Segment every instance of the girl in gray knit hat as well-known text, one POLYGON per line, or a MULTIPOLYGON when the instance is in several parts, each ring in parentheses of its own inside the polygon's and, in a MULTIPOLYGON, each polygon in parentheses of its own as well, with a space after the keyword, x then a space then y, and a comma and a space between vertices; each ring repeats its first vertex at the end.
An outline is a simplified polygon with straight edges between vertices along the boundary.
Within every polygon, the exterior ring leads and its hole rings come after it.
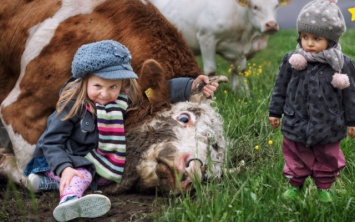
MULTIPOLYGON (((79 217, 85 217, 92 218, 101 216, 108 212, 111 206, 110 199, 101 194, 91 194, 83 196, 86 189, 90 186, 95 190, 99 186, 121 182, 125 164, 126 148, 124 128, 124 116, 129 106, 137 108, 140 100, 140 93, 136 79, 138 78, 131 66, 131 55, 126 47, 113 40, 105 40, 84 45, 77 50, 72 63, 72 72, 73 76, 63 87, 55 112, 48 118, 47 127, 37 143, 32 159, 27 165, 25 173, 28 177, 27 187, 35 192, 46 190, 60 189, 60 202, 53 212, 54 218, 59 221, 67 221, 79 217)), ((190 90, 201 81, 208 81, 208 76, 199 76, 194 80, 190 78, 179 78, 171 80, 170 84, 172 92, 173 102, 189 100, 190 90)), ((208 98, 217 88, 219 83, 213 83, 205 86, 203 92, 208 98)))
POLYGON ((291 187, 282 194, 282 199, 289 200, 297 198, 307 177, 312 177, 318 189, 320 202, 332 202, 332 194, 329 190, 341 171, 345 166, 345 159, 340 147, 340 142, 348 134, 350 138, 355 138, 355 64, 351 59, 342 53, 339 41, 346 29, 342 13, 336 4, 337 0, 313 0, 303 7, 297 19, 297 30, 299 34, 298 43, 295 51, 291 52, 284 57, 280 66, 269 107, 269 120, 273 128, 278 128, 282 116, 283 151, 285 163, 283 171, 284 176, 289 179, 291 187))

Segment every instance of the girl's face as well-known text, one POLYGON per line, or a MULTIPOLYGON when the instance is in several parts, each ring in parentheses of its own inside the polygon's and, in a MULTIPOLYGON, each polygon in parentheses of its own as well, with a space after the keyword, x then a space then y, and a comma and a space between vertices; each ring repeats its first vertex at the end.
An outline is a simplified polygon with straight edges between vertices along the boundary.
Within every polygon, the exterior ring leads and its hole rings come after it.
POLYGON ((108 104, 110 102, 115 101, 120 93, 122 85, 122 80, 112 80, 104 79, 94 75, 92 75, 88 78, 87 93, 89 99, 95 103, 100 103, 98 104, 104 105, 108 104))
POLYGON ((308 52, 312 54, 316 54, 328 48, 328 41, 326 38, 308 33, 304 32, 301 32, 300 34, 301 40, 301 44, 303 49, 307 52, 308 52))

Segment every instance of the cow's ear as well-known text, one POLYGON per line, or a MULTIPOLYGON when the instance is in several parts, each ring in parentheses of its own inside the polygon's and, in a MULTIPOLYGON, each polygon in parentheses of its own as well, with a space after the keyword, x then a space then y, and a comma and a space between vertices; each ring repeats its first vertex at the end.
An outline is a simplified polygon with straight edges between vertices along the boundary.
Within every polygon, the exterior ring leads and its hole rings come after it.
POLYGON ((280 6, 286 6, 287 5, 291 2, 293 1, 291 0, 279 0, 280 6))
POLYGON ((243 7, 244 7, 248 6, 249 2, 249 0, 237 0, 237 3, 243 7))
POLYGON ((146 60, 143 64, 138 80, 138 84, 139 84, 142 90, 146 95, 151 103, 155 104, 160 102, 169 103, 171 99, 170 98, 170 91, 169 82, 165 78, 164 72, 162 67, 156 60, 150 59, 151 60, 146 60))

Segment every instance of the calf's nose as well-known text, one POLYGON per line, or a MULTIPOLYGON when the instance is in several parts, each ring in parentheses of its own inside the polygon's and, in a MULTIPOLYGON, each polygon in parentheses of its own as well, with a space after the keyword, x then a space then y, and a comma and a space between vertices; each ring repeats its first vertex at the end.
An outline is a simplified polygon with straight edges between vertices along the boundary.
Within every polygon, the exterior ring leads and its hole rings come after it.
POLYGON ((205 177, 204 177, 206 169, 204 168, 206 168, 201 159, 197 158, 191 158, 186 161, 186 169, 185 169, 189 176, 193 179, 198 179, 205 180, 205 177), (199 178, 196 178, 197 177, 199 178))

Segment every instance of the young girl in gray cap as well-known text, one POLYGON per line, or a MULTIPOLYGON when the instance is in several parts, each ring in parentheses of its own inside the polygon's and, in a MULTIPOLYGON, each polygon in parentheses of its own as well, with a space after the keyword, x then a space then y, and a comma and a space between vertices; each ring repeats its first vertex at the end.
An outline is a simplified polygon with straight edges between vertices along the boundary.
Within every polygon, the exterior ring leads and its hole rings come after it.
POLYGON ((296 198, 302 189, 305 180, 308 176, 312 177, 318 189, 320 202, 332 202, 332 194, 329 190, 332 185, 345 165, 345 159, 340 147, 340 141, 348 134, 351 138, 355 138, 355 81, 354 77, 355 71, 355 64, 351 59, 343 54, 338 40, 346 30, 344 19, 336 0, 313 0, 302 8, 297 20, 297 30, 299 34, 298 43, 296 50, 286 55, 283 59, 279 69, 269 108, 269 120, 274 129, 279 127, 281 118, 283 114, 282 126, 281 130, 284 137, 283 142, 283 153, 285 162, 283 173, 289 180, 291 187, 282 194, 282 199, 291 200, 296 198))
MULTIPOLYGON (((77 51, 72 62, 72 72, 73 76, 63 87, 55 112, 48 118, 47 127, 37 143, 32 159, 28 164, 24 173, 28 176, 28 187, 35 192, 46 190, 60 189, 60 202, 53 212, 55 219, 59 221, 65 221, 80 217, 87 217, 92 218, 101 216, 108 212, 111 206, 109 198, 100 194, 90 194, 83 197, 83 193, 91 185, 95 191, 97 186, 105 185, 115 182, 120 183, 124 169, 126 146, 124 132, 123 117, 128 107, 128 100, 133 107, 139 102, 137 76, 130 65, 131 59, 130 53, 126 47, 113 40, 105 40, 81 46, 77 51)), ((208 82, 207 76, 200 76, 195 80, 188 78, 179 78, 170 82, 171 88, 175 92, 179 86, 182 95, 190 95, 184 91, 202 81, 208 82)), ((204 92, 207 97, 217 89, 217 82, 205 86, 204 92)), ((189 99, 179 95, 172 95, 173 98, 189 99)))

